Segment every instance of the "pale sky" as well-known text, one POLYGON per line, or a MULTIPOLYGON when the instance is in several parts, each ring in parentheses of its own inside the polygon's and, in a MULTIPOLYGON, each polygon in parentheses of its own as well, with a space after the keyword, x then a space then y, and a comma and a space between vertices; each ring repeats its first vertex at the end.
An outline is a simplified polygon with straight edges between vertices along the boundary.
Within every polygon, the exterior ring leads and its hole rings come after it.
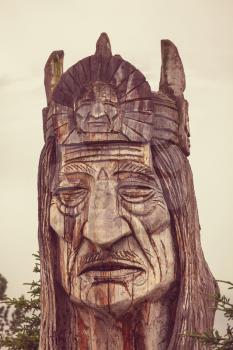
MULTIPOLYGON (((113 54, 119 54, 144 73, 153 90, 158 90, 161 62, 160 39, 171 39, 178 48, 185 69, 187 86, 185 96, 190 105, 191 143, 191 162, 202 230, 201 234, 203 250, 210 268, 216 279, 233 280, 233 183, 233 117, 232 113, 233 73, 233 0, 94 0, 0 0, 0 36, 1 54, 0 77, 0 105, 1 193, 0 200, 1 224, 1 236, 0 271, 8 280, 8 295, 17 297, 26 290, 21 283, 29 282, 36 277, 32 272, 34 258, 30 255, 37 251, 37 172, 39 155, 43 145, 41 110, 46 104, 43 82, 43 69, 49 54, 54 50, 64 49, 65 53, 64 66, 65 70, 81 59, 94 53, 96 41, 101 32, 107 32, 111 41, 113 54)), ((215 325, 220 327, 222 322, 219 316, 215 325)), ((222 285, 222 292, 227 290, 222 285)))

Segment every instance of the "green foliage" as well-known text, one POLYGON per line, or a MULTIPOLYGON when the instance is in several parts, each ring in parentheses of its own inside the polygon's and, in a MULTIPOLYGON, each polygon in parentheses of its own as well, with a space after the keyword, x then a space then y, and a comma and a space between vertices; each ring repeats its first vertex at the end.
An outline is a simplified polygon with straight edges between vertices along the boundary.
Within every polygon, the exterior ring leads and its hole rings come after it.
MULTIPOLYGON (((227 326, 226 333, 222 335, 216 330, 212 330, 201 334, 197 333, 185 334, 188 336, 198 339, 198 341, 204 344, 209 346, 210 349, 233 350, 233 327, 228 322, 227 326)), ((218 295, 220 296, 216 296, 217 310, 223 312, 225 319, 229 322, 233 320, 233 305, 230 300, 223 295, 218 295)), ((231 290, 233 289, 233 283, 228 281, 223 281, 221 280, 217 282, 222 282, 228 284, 228 289, 231 290)))
POLYGON ((5 294, 7 287, 7 281, 0 273, 0 300, 3 300, 5 296, 5 294))
POLYGON ((10 306, 6 305, 3 304, 3 301, 6 297, 5 293, 7 288, 7 280, 0 274, 0 313, 0 332, 2 332, 8 328, 9 324, 8 320, 9 310, 10 306))
MULTIPOLYGON (((6 288, 1 288, 1 283, 5 284, 1 279, 0 275, 0 294, 3 289, 2 298, 2 307, 5 312, 5 318, 3 319, 0 338, 0 348, 4 347, 11 350, 37 350, 39 345, 40 312, 40 280, 24 284, 29 286, 29 292, 28 290, 29 297, 20 296, 19 298, 9 298, 5 296, 6 288)), ((39 274, 40 270, 39 259, 39 254, 32 254, 35 256, 36 260, 35 266, 33 271, 39 274)), ((1 310, 0 312, 0 318, 1 316, 1 310)), ((7 281, 5 285, 7 285, 7 281)))

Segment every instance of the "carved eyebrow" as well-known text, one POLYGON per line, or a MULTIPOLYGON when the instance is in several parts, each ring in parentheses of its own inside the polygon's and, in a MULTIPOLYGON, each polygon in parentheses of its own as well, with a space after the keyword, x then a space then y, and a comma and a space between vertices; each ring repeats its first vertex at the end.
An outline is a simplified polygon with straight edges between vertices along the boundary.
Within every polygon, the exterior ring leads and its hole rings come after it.
POLYGON ((93 176, 95 173, 95 169, 94 169, 90 166, 84 163, 78 162, 74 162, 66 164, 61 168, 61 174, 67 174, 80 173, 84 173, 93 176))
POLYGON ((76 109, 78 109, 83 106, 87 105, 91 105, 89 104, 93 101, 91 99, 85 99, 87 100, 82 100, 82 101, 78 103, 80 104, 78 104, 76 109))
POLYGON ((119 162, 115 169, 114 170, 113 174, 115 175, 122 172, 130 172, 139 173, 153 178, 154 179, 155 179, 155 175, 151 168, 138 162, 134 162, 130 161, 132 162, 119 162))
POLYGON ((102 104, 106 105, 110 105, 115 107, 116 105, 116 103, 108 100, 102 102, 104 103, 102 104))

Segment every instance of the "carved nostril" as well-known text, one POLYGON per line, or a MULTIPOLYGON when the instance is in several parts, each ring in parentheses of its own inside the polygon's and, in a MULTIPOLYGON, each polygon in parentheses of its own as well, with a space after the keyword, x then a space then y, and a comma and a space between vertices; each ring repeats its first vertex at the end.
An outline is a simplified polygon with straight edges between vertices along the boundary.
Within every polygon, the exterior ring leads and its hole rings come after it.
POLYGON ((104 114, 100 114, 96 115, 96 113, 93 117, 96 119, 104 118, 106 115, 104 114))

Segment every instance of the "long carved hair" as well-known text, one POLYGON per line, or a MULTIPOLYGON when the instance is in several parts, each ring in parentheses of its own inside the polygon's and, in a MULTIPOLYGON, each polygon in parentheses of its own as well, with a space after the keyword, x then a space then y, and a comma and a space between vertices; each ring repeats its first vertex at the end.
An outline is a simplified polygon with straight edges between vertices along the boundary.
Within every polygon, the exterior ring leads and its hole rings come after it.
MULTIPOLYGON (((188 160, 179 147, 171 143, 154 140, 151 145, 154 167, 157 174, 160 179, 165 199, 170 212, 173 231, 173 237, 175 244, 178 248, 179 284, 179 289, 176 307, 176 312, 168 349, 173 350, 183 349, 189 350, 206 348, 194 339, 183 335, 189 332, 201 332, 211 329, 214 321, 215 305, 214 296, 218 289, 204 258, 200 241, 200 229, 191 169, 188 160)), ((40 350, 78 349, 83 350, 88 348, 87 341, 84 336, 81 344, 77 337, 77 327, 83 333, 83 326, 78 320, 78 311, 72 307, 68 297, 56 286, 55 277, 55 255, 53 237, 49 222, 49 209, 51 197, 51 184, 53 177, 56 160, 56 154, 54 137, 50 137, 43 149, 40 160, 38 185, 39 195, 39 242, 41 262, 41 319, 40 350), (75 348, 73 338, 77 341, 75 348)))
POLYGON ((175 243, 178 248, 179 270, 180 281, 179 282, 179 292, 173 330, 168 350, 183 349, 205 349, 203 345, 198 344, 196 340, 184 335, 186 333, 202 332, 212 329, 214 320, 215 308, 215 300, 214 296, 218 292, 218 288, 205 260, 201 246, 200 237, 200 228, 192 175, 191 169, 188 160, 181 150, 175 144, 154 141, 152 145, 152 152, 155 171, 159 177, 162 186, 165 199, 168 206, 172 222, 175 243))

